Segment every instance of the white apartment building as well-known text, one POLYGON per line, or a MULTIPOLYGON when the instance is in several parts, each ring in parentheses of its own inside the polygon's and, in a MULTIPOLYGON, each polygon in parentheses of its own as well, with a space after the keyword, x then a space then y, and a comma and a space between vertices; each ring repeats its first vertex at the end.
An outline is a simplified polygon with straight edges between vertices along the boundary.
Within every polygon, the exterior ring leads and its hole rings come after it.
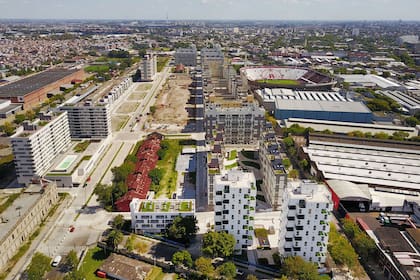
POLYGON ((22 128, 18 129, 17 133, 11 137, 12 148, 15 159, 17 178, 19 184, 29 184, 32 179, 41 177, 47 172, 57 155, 67 149, 71 143, 70 133, 68 121, 67 112, 55 113, 40 113, 40 118, 32 123, 25 121, 22 128))
POLYGON ((108 137, 112 133, 111 128, 111 119, 109 107, 109 104, 97 105, 87 102, 82 104, 68 105, 61 107, 61 111, 67 111, 68 115, 71 138, 78 139, 84 139, 88 138, 97 139, 102 139, 108 137))
POLYGON ((254 173, 237 170, 231 170, 222 175, 214 175, 214 198, 215 204, 214 208, 215 216, 215 231, 223 231, 227 232, 235 237, 237 243, 234 250, 238 251, 247 248, 253 244, 254 232, 254 219, 256 204, 256 195, 257 191, 254 173))
POLYGON ((141 79, 144 81, 153 81, 157 72, 157 59, 155 55, 151 54, 146 54, 148 55, 145 55, 141 63, 141 79))
POLYGON ((325 185, 309 181, 303 181, 298 188, 289 188, 283 206, 282 216, 280 222, 279 245, 279 254, 285 256, 300 256, 306 260, 315 263, 320 267, 325 263, 326 259, 331 217, 331 212, 333 208, 331 193, 325 185))
POLYGON ((280 146, 276 139, 274 131, 270 123, 269 122, 270 128, 263 132, 259 145, 259 156, 261 164, 261 172, 263 176, 263 183, 261 187, 264 193, 268 203, 272 206, 273 210, 279 210, 283 202, 284 197, 284 193, 287 187, 287 174, 282 162, 282 159, 280 155, 280 146))
POLYGON ((207 103, 205 107, 205 130, 207 139, 211 139, 216 136, 217 131, 223 133, 223 142, 226 144, 254 144, 259 140, 265 121, 265 114, 264 110, 254 103, 246 103, 239 107, 235 106, 229 106, 229 104, 207 103))
POLYGON ((130 205, 132 228, 136 233, 150 232, 151 233, 160 233, 165 231, 167 227, 171 224, 175 217, 180 216, 184 217, 187 216, 195 216, 195 200, 191 199, 151 200, 134 198, 131 202, 130 205))

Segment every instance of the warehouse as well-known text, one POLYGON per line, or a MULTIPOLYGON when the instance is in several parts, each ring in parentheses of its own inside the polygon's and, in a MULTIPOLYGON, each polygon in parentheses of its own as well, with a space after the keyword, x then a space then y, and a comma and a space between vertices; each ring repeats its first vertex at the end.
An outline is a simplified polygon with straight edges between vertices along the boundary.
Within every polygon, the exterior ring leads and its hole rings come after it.
POLYGON ((291 118, 313 119, 345 122, 366 123, 372 123, 372 113, 363 103, 359 102, 337 101, 315 100, 277 99, 275 105, 275 118, 279 120, 283 120, 291 118))
POLYGON ((47 98, 47 94, 54 90, 59 89, 61 85, 70 83, 74 79, 84 79, 84 70, 72 69, 72 70, 60 68, 56 68, 39 73, 0 87, 0 99, 7 99, 14 103, 23 103, 24 109, 32 108, 42 103, 47 98))

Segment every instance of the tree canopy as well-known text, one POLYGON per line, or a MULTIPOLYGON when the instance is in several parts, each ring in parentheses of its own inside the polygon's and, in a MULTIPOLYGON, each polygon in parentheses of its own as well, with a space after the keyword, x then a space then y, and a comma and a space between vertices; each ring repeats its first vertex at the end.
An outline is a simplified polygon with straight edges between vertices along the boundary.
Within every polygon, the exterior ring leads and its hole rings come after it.
POLYGON ((236 243, 234 236, 225 232, 209 232, 203 235, 203 253, 208 256, 213 257, 228 257, 233 254, 236 243))
POLYGON ((224 263, 217 268, 217 273, 225 279, 235 279, 236 275, 236 267, 234 263, 232 262, 228 262, 224 263))
POLYGON ((209 276, 213 274, 214 272, 214 268, 211 262, 211 259, 203 257, 199 257, 195 262, 195 266, 196 270, 207 276, 209 276))
POLYGON ((50 270, 51 268, 50 264, 51 260, 49 257, 41 253, 37 252, 38 253, 35 253, 27 270, 25 271, 27 276, 27 279, 32 280, 37 280, 42 279, 46 272, 50 270))
POLYGON ((123 238, 123 234, 118 230, 115 230, 115 229, 111 231, 108 236, 106 242, 108 246, 115 249, 116 247, 117 249, 118 244, 120 244, 123 238))
POLYGON ((168 227, 166 233, 166 237, 172 240, 184 243, 189 243, 189 242, 195 235, 198 229, 197 224, 197 219, 193 216, 185 216, 187 217, 176 216, 173 221, 168 227))
POLYGON ((319 279, 317 268, 315 264, 310 262, 306 262, 302 257, 298 256, 293 256, 285 259, 282 268, 282 273, 286 276, 291 279, 302 280, 314 280, 319 279))
POLYGON ((184 250, 183 251, 179 251, 174 253, 172 257, 172 263, 177 266, 179 265, 183 265, 187 267, 192 267, 193 262, 192 259, 191 255, 188 251, 184 250))

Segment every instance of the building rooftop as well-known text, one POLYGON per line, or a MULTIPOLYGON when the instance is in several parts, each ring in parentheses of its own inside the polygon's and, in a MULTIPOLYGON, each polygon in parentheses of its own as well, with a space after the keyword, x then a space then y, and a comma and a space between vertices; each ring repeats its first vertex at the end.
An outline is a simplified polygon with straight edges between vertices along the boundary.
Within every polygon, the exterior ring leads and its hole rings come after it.
POLYGON ((308 100, 294 100, 286 99, 288 100, 280 99, 276 99, 276 109, 281 110, 300 110, 317 111, 324 112, 322 111, 333 112, 338 112, 361 113, 372 113, 363 103, 359 102, 335 101, 330 101, 308 100))
POLYGON ((195 212, 195 200, 191 199, 173 199, 171 200, 140 200, 138 212, 144 212, 142 213, 153 212, 158 213, 162 212, 163 213, 167 212, 171 213, 184 212, 195 212))
POLYGON ((223 185, 224 184, 228 183, 230 187, 235 188, 243 188, 248 186, 251 184, 255 184, 255 177, 253 173, 251 172, 247 172, 240 170, 233 169, 228 171, 223 175, 216 175, 215 178, 215 184, 223 185))
POLYGON ((11 138, 17 138, 22 137, 24 138, 34 134, 39 131, 44 127, 63 114, 68 114, 65 112, 55 112, 50 111, 46 112, 40 112, 39 117, 32 122, 28 121, 24 121, 21 126, 11 138))
POLYGON ((43 187, 40 185, 31 185, 27 188, 24 191, 4 212, 0 214, 0 224, 1 222, 0 231, 0 240, 2 240, 8 236, 10 231, 20 222, 20 219, 24 217, 29 210, 33 208, 42 195, 43 193, 43 187))
POLYGON ((42 72, 9 84, 0 87, 0 97, 7 98, 12 97, 23 96, 32 92, 48 85, 58 80, 60 80, 80 70, 77 69, 70 70, 68 69, 61 69, 57 68, 42 72))

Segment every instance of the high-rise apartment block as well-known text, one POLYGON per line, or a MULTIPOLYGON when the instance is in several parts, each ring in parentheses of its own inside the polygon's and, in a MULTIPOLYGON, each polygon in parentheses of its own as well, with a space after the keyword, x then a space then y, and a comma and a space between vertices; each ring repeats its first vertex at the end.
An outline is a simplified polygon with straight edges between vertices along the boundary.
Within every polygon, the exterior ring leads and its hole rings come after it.
POLYGON ((50 112, 48 113, 41 113, 38 119, 32 123, 25 121, 22 128, 20 128, 16 134, 11 137, 12 148, 15 159, 16 170, 18 183, 23 184, 29 184, 31 180, 41 177, 47 172, 56 156, 70 146, 71 142, 67 112, 55 113, 50 112))
POLYGON ((271 123, 266 123, 265 128, 259 143, 259 156, 261 164, 261 172, 263 176, 263 183, 261 187, 265 194, 267 200, 274 210, 279 210, 282 204, 284 197, 284 192, 287 187, 287 174, 280 155, 280 146, 276 139, 276 137, 273 129, 271 123))
POLYGON ((151 54, 148 54, 143 57, 141 64, 141 79, 144 81, 153 81, 157 72, 157 59, 155 55, 151 54))
POLYGON ((325 185, 309 181, 303 181, 299 187, 289 189, 285 196, 285 200, 283 207, 282 216, 280 222, 279 245, 279 253, 284 256, 300 256, 308 261, 316 263, 320 266, 325 263, 326 259, 331 217, 331 213, 333 206, 331 193, 325 185))
POLYGON ((175 64, 177 65, 182 64, 185 66, 190 66, 194 67, 197 66, 197 50, 195 45, 190 46, 192 47, 186 48, 178 48, 175 53, 175 64))
POLYGON ((264 113, 264 109, 260 108, 257 104, 249 102, 240 105, 230 106, 230 104, 212 103, 207 103, 205 107, 205 126, 207 139, 213 139, 219 131, 223 134, 223 142, 226 144, 251 144, 255 143, 259 140, 265 120, 264 113))
POLYGON ((225 231, 233 235, 237 242, 235 250, 240 250, 245 249, 253 244, 254 228, 254 219, 256 203, 256 186, 255 177, 253 173, 236 170, 230 170, 224 174, 214 176, 215 226, 215 231, 225 231))

